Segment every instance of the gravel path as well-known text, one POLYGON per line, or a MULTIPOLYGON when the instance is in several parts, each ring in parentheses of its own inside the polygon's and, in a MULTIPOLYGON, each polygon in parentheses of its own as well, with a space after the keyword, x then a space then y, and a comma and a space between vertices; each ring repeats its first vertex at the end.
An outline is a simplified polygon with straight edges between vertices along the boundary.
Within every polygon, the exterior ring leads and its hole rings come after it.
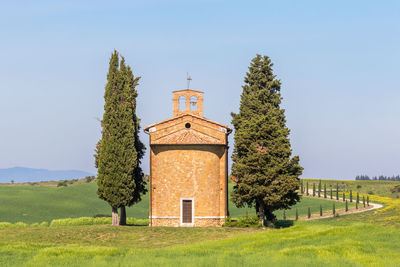
MULTIPOLYGON (((356 209, 354 208, 350 210, 350 209, 346 212, 336 212, 336 214, 338 214, 341 216, 358 213, 364 212, 376 209, 382 208, 384 206, 383 205, 376 203, 369 202, 369 206, 366 206, 366 208, 360 207, 362 208, 356 209)), ((328 218, 332 218, 332 214, 320 216, 317 214, 318 216, 315 216, 316 214, 313 214, 310 219, 306 216, 307 217, 302 217, 298 219, 300 220, 314 220, 328 218)), ((312 189, 309 189, 309 195, 308 197, 314 198, 318 198, 317 196, 313 197, 312 194, 312 189)), ((325 199, 328 200, 329 200, 337 202, 342 202, 342 200, 339 200, 327 198, 325 199)), ((321 197, 320 198, 324 199, 326 198, 321 197)), ((349 201, 351 200, 347 199, 345 199, 349 201)), ((362 203, 360 203, 361 205, 362 207, 362 203)))

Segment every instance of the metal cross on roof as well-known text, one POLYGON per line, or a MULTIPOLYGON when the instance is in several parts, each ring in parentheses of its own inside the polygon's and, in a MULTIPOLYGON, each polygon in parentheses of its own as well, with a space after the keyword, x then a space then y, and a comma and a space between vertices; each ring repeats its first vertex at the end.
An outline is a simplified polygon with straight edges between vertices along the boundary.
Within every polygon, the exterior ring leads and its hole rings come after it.
POLYGON ((187 73, 187 89, 191 88, 190 87, 190 82, 192 79, 189 75, 189 73, 187 73))

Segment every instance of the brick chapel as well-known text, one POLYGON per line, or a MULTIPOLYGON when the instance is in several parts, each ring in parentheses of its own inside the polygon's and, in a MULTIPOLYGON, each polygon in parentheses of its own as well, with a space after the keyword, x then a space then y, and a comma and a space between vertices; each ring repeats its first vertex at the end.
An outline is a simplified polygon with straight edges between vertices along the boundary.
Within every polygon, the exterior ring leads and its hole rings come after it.
POLYGON ((173 117, 148 126, 144 129, 150 138, 150 212, 150 226, 220 226, 228 214, 228 136, 232 131, 228 126, 203 118, 203 92, 190 89, 173 91, 173 117))

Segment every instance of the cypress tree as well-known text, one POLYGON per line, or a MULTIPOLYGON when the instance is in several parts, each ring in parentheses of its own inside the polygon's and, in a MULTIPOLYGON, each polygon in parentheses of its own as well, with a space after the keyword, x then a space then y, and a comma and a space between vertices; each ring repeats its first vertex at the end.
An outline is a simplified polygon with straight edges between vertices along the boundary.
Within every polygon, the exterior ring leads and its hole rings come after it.
POLYGON ((322 216, 323 215, 322 206, 320 203, 320 216, 322 216))
POLYGON ((327 191, 326 182, 324 185, 324 198, 327 198, 327 191))
POLYGON ((301 182, 301 194, 303 194, 303 191, 304 187, 303 182, 301 182))
POLYGON ((309 206, 308 208, 308 219, 310 219, 311 215, 311 211, 309 206))
POLYGON ((357 192, 356 202, 359 203, 359 193, 357 192))
POLYGON ((365 196, 363 196, 363 206, 365 209, 365 196))
POLYGON ((309 193, 309 186, 307 181, 306 186, 306 190, 307 190, 306 194, 308 197, 309 193))
POLYGON ((316 189, 315 183, 313 183, 313 197, 317 196, 316 195, 316 191, 315 193, 316 189))
POLYGON ((319 180, 318 191, 318 197, 321 197, 321 191, 322 187, 321 180, 319 180))
POLYGON ((335 208, 335 203, 333 203, 332 212, 333 212, 333 216, 335 216, 336 213, 335 208))
POLYGON ((345 192, 343 192, 343 203, 345 200, 345 192))
POLYGON ((330 199, 333 199, 333 190, 331 186, 330 191, 330 199))
POLYGON ((296 221, 297 221, 299 216, 298 213, 298 208, 296 208, 296 221))
POLYGON ((348 202, 346 199, 345 206, 345 211, 348 212, 348 202))
POLYGON ((259 212, 259 216, 265 226, 265 219, 272 222, 276 218, 272 211, 280 209, 285 209, 297 203, 300 199, 298 192, 301 172, 303 168, 299 164, 299 156, 291 157, 292 152, 289 137, 289 130, 286 126, 284 110, 280 108, 281 100, 281 84, 272 71, 273 64, 267 56, 257 55, 252 61, 245 77, 239 113, 232 113, 232 121, 235 131, 234 137, 235 143, 232 157, 233 161, 232 173, 238 180, 231 195, 231 199, 237 207, 250 206, 256 206, 259 212))
POLYGON ((369 206, 369 196, 367 196, 367 206, 369 206))
POLYGON ((352 190, 350 190, 350 202, 353 202, 352 194, 352 190))
POLYGON ((336 189, 336 200, 339 200, 339 186, 337 182, 336 189))
POLYGON ((140 167, 140 161, 143 156, 145 147, 138 138, 139 124, 139 120, 136 115, 136 102, 137 92, 135 88, 138 84, 140 77, 134 77, 133 73, 130 67, 125 64, 124 57, 120 62, 118 52, 114 50, 110 60, 104 97, 105 99, 104 112, 102 122, 102 137, 96 146, 95 163, 98 170, 97 182, 98 186, 97 193, 100 198, 108 202, 112 209, 112 225, 126 224, 126 214, 125 207, 133 204, 141 200, 141 194, 146 192, 142 171, 140 167), (118 223, 118 208, 121 208, 121 221, 118 223))

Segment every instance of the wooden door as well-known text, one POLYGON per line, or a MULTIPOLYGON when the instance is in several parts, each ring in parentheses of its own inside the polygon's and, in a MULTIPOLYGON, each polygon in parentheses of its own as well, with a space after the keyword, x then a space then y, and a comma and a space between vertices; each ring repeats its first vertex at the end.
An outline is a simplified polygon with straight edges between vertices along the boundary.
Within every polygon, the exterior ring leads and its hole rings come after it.
POLYGON ((182 200, 182 223, 192 223, 192 200, 182 200))

